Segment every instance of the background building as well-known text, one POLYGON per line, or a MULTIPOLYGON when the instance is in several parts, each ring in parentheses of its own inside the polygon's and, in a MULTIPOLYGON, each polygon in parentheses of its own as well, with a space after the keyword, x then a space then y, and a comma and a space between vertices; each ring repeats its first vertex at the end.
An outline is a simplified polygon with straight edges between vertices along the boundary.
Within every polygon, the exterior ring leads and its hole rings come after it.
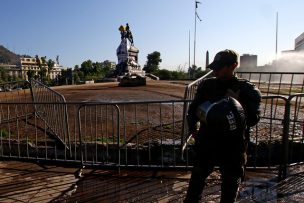
MULTIPOLYGON (((21 78, 27 80, 28 80, 28 71, 31 70, 33 71, 34 75, 39 75, 39 70, 40 72, 41 68, 45 68, 47 71, 48 69, 47 63, 42 61, 41 59, 30 57, 21 57, 20 60, 20 64, 21 78)), ((63 67, 56 63, 54 63, 54 65, 51 70, 47 73, 49 75, 50 79, 54 79, 58 76, 61 75, 61 70, 62 72, 63 67)))
POLYGON ((263 66, 257 66, 257 57, 258 56, 254 55, 245 54, 240 57, 240 65, 238 71, 247 71, 252 72, 256 71, 267 72, 298 72, 303 73, 304 71, 304 31, 302 34, 298 36, 295 40, 295 45, 294 49, 290 50, 283 50, 279 58, 271 63, 263 66))
POLYGON ((243 69, 250 68, 256 68, 257 66, 257 55, 243 54, 245 55, 240 56, 240 67, 245 68, 243 69))
POLYGON ((16 78, 20 78, 22 77, 20 69, 20 66, 19 65, 15 65, 5 64, 0 63, 0 67, 5 69, 11 77, 16 78))
POLYGON ((295 51, 304 51, 304 31, 302 34, 295 39, 295 51))
POLYGON ((106 60, 102 63, 107 67, 111 67, 109 68, 114 69, 116 68, 116 63, 112 61, 106 60))
MULTIPOLYGON (((34 73, 34 75, 38 75, 38 70, 39 72, 40 68, 37 61, 36 62, 36 58, 28 57, 21 57, 20 60, 21 63, 20 64, 21 78, 27 80, 28 80, 28 76, 27 74, 29 70, 32 70, 34 73)), ((47 67, 47 65, 46 64, 42 64, 42 66, 47 67)))
POLYGON ((12 52, 6 48, 0 44, 0 81, 9 81, 22 79, 24 80, 28 80, 28 74, 35 78, 39 78, 43 75, 51 80, 58 79, 58 77, 61 73, 64 68, 59 64, 59 56, 56 57, 56 62, 50 59, 46 61, 46 57, 37 57, 39 56, 32 57, 28 55, 19 55, 12 52))

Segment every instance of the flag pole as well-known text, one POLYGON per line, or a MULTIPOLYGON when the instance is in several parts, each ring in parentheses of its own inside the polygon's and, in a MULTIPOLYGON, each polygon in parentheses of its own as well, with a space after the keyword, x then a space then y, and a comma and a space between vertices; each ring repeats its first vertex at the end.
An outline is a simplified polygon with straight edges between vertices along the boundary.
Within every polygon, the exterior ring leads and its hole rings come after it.
POLYGON ((188 46, 189 51, 188 49, 189 53, 188 54, 188 60, 189 66, 188 70, 189 74, 189 80, 190 78, 190 71, 189 70, 191 69, 191 65, 190 62, 191 64, 190 59, 190 29, 189 32, 189 39, 188 44, 189 48, 188 46))
POLYGON ((201 20, 198 15, 197 12, 198 4, 202 2, 200 2, 195 0, 195 20, 194 35, 194 54, 193 52, 194 56, 193 64, 195 67, 196 63, 195 61, 196 55, 196 21, 198 17, 201 22, 201 20))
POLYGON ((276 45, 275 49, 276 59, 277 61, 277 57, 278 43, 278 11, 276 14, 276 45))
POLYGON ((197 12, 197 1, 195 0, 195 20, 194 35, 194 51, 193 55, 194 54, 193 64, 195 67, 196 62, 195 64, 196 50, 196 26, 197 12))

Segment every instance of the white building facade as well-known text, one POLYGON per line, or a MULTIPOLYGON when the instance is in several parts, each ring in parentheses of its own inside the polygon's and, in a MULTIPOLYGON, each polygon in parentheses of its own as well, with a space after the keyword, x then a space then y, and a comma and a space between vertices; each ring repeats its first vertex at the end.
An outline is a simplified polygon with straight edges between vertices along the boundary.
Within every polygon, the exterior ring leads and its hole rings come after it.
MULTIPOLYGON (((28 71, 31 70, 34 72, 34 75, 39 75, 40 68, 39 64, 41 64, 41 67, 46 68, 44 69, 48 70, 48 68, 47 64, 42 62, 41 59, 37 59, 32 57, 21 57, 20 60, 20 66, 21 78, 27 80, 28 80, 28 71), (37 61, 38 60, 40 61, 37 61)), ((49 72, 48 73, 50 77, 50 79, 54 79, 59 75, 61 75, 61 72, 63 67, 55 63, 51 71, 49 72)))
POLYGON ((302 34, 295 39, 295 51, 304 51, 304 31, 302 34))

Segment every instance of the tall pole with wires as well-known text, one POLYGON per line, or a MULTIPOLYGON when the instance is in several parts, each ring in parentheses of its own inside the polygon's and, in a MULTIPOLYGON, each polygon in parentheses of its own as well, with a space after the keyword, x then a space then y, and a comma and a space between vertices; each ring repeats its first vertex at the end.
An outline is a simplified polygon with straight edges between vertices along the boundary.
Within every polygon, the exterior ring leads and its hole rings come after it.
POLYGON ((194 54, 193 52, 194 56, 193 64, 194 66, 196 65, 195 61, 196 53, 196 23, 197 17, 201 22, 201 20, 197 13, 198 4, 202 3, 200 2, 195 0, 195 20, 194 25, 195 23, 194 30, 194 54))

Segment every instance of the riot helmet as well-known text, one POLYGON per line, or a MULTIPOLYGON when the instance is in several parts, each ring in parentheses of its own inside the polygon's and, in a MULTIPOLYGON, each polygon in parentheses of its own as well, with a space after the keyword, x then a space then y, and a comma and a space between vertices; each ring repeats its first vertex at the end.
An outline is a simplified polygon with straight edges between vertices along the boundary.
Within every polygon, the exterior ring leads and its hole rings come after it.
POLYGON ((207 128, 213 132, 218 133, 225 133, 234 132, 237 130, 243 131, 245 126, 245 115, 244 110, 240 103, 235 99, 231 97, 226 97, 214 103, 207 101, 198 106, 197 112, 197 116, 201 119, 200 120, 206 124, 207 128))

